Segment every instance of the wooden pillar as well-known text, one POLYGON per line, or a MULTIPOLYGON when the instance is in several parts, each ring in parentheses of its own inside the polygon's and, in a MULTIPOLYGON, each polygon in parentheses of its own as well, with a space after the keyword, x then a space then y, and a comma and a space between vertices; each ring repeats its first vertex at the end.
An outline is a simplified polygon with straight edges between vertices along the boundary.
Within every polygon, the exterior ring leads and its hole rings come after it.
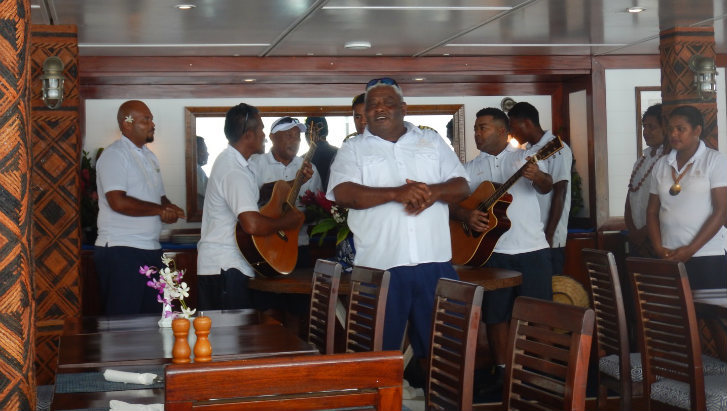
POLYGON ((683 105, 692 105, 701 111, 704 117, 704 129, 702 137, 708 146, 717 149, 717 112, 716 95, 705 100, 701 98, 694 82, 694 73, 689 67, 689 61, 692 56, 699 55, 705 57, 716 58, 715 48, 714 31, 713 27, 678 27, 660 32, 661 85, 664 116, 666 116, 673 108, 683 105))
POLYGON ((33 220, 32 228, 35 294, 37 319, 35 365, 38 384, 49 384, 53 381, 57 360, 58 343, 64 320, 69 317, 80 316, 79 268, 80 260, 80 169, 81 147, 79 112, 78 43, 76 26, 66 25, 31 25, 30 65, 31 71, 31 147, 34 160, 31 173, 33 220), (55 109, 47 108, 42 99, 42 69, 44 61, 51 56, 59 57, 64 65, 64 98, 61 106, 55 109))
POLYGON ((30 242, 31 209, 30 204, 30 174, 31 155, 29 146, 30 134, 29 104, 29 57, 28 52, 30 16, 30 0, 0 1, 0 19, 3 34, 0 38, 0 122, 0 378, 0 410, 34 410, 36 404, 34 369, 35 306, 31 273, 30 242))

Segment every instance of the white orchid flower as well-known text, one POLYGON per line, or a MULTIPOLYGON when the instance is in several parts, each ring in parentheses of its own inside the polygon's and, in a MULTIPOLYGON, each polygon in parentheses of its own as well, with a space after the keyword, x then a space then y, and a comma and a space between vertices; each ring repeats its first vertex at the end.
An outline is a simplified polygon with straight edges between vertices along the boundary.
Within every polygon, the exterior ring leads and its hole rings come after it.
POLYGON ((183 316, 187 317, 188 318, 195 314, 196 313, 196 309, 191 309, 183 305, 182 308, 181 306, 183 316))
POLYGON ((172 258, 165 256, 167 255, 162 255, 162 257, 161 259, 163 264, 168 267, 173 260, 172 258))

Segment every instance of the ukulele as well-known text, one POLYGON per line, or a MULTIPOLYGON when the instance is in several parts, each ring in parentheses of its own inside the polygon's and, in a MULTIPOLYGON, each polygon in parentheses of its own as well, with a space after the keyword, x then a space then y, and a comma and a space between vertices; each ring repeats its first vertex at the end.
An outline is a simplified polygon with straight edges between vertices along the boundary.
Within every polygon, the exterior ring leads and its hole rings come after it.
MULTIPOLYGON (((274 276, 290 274, 295 267, 298 256, 298 237, 301 226, 285 230, 281 230, 267 236, 253 235, 246 233, 238 221, 236 228, 236 237, 237 245, 244 257, 256 272, 264 276, 274 276)), ((264 216, 277 219, 286 213, 303 213, 295 207, 304 178, 301 165, 291 186, 288 182, 281 180, 274 183, 270 200, 258 210, 264 216)), ((303 164, 311 160, 317 147, 319 129, 311 124, 310 137, 310 147, 303 159, 303 164)))
POLYGON ((456 265, 482 266, 489 258, 498 240, 510 228, 511 223, 506 213, 507 209, 512 201, 512 197, 507 191, 522 175, 523 170, 528 164, 546 159, 562 149, 563 144, 558 136, 545 145, 506 181, 497 187, 491 181, 483 181, 469 197, 459 204, 463 208, 471 210, 476 209, 489 214, 489 225, 486 231, 478 232, 471 230, 467 223, 453 220, 449 221, 452 249, 452 263, 456 265))

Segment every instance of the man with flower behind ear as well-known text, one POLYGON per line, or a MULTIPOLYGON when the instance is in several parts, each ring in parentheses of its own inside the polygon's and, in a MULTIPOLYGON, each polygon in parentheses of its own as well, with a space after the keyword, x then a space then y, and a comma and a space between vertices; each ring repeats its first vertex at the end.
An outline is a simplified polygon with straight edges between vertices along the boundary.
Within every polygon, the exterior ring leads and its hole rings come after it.
POLYGON ((427 355, 435 289, 439 278, 459 278, 451 264, 451 249, 448 219, 448 203, 458 203, 469 195, 466 173, 458 158, 438 133, 429 129, 421 129, 405 121, 406 107, 401 89, 393 79, 382 78, 370 81, 366 86, 365 107, 367 126, 363 134, 351 139, 340 147, 331 169, 327 197, 342 206, 349 208, 348 223, 353 234, 356 253, 354 264, 390 271, 391 275, 386 309, 383 342, 383 350, 396 350, 400 348, 408 320, 410 341, 416 357, 423 358, 427 355))
POLYGON ((165 195, 158 159, 145 145, 154 141, 155 124, 149 108, 142 101, 133 100, 122 103, 116 115, 122 137, 104 150, 97 162, 97 184, 99 195, 98 236, 95 243, 94 259, 99 278, 101 297, 104 302, 106 315, 149 313, 160 312, 155 291, 146 286, 146 279, 137 274, 140 266, 159 266, 162 254, 159 238, 162 223, 173 223, 184 216, 183 210, 169 201, 165 195))
POLYGON ((255 176, 248 161, 252 155, 263 153, 265 135, 263 131, 263 123, 257 108, 242 103, 228 110, 225 119, 224 132, 229 144, 216 159, 208 180, 202 219, 201 238, 198 244, 197 272, 198 276, 198 310, 248 308, 252 306, 248 285, 249 278, 254 277, 254 271, 241 252, 236 243, 235 231, 237 222, 247 234, 263 236, 300 226, 304 217, 300 213, 285 213, 279 218, 271 218, 260 214, 258 206, 259 192, 255 176))

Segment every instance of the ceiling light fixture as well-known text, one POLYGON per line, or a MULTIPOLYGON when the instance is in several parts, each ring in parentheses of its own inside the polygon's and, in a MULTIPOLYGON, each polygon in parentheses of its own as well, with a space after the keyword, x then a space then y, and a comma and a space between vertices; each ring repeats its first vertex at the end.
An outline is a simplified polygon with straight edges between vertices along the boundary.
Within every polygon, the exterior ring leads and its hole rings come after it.
POLYGON ((247 83, 251 83, 256 81, 256 79, 252 78, 247 78, 242 80, 247 83))
POLYGON ((416 81, 423 81, 427 79, 424 77, 414 77, 413 80, 416 81))
POLYGON ((636 6, 632 7, 628 7, 626 11, 630 13, 640 13, 646 10, 644 7, 641 7, 636 6))
POLYGON ((174 6, 174 7, 180 10, 188 10, 192 9, 196 7, 196 5, 192 4, 178 4, 174 6))
POLYGON ((345 43, 345 48, 351 50, 363 50, 370 49, 371 47, 371 43, 367 41, 350 41, 345 43))

